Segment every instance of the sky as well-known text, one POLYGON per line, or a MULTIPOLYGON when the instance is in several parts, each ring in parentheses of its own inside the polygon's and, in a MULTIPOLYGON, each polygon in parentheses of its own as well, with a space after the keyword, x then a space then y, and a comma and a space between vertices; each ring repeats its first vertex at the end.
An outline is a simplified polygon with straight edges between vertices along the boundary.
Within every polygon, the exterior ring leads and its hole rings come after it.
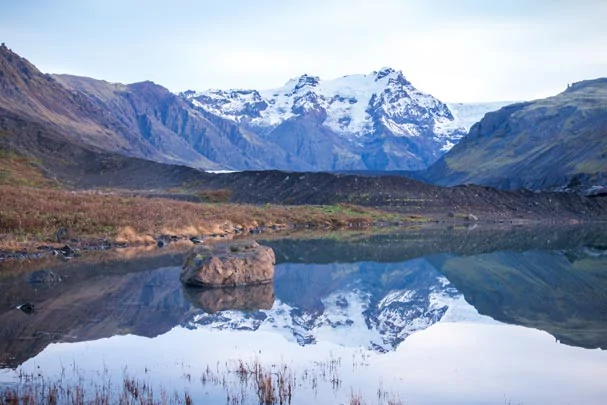
POLYGON ((280 87, 290 79, 305 73, 329 79, 357 73, 370 73, 387 66, 401 71, 415 87, 447 102, 515 101, 542 98, 562 92, 571 82, 607 76, 607 0, 277 0, 0 0, 0 41, 47 73, 67 73, 124 83, 151 80, 173 91, 240 88, 266 89, 280 87))

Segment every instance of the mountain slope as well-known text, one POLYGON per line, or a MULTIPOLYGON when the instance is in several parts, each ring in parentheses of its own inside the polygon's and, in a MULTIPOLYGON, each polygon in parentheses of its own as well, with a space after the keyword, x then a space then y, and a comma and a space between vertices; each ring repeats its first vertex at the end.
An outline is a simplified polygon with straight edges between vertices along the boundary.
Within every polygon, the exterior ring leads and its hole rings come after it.
POLYGON ((527 188, 538 189, 565 187, 588 189, 593 186, 607 186, 607 78, 576 83, 559 95, 541 100, 511 105, 487 114, 478 124, 474 125, 467 136, 447 154, 427 170, 426 179, 438 185, 449 185, 472 183, 492 186, 505 189, 527 188))
POLYGON ((242 131, 230 122, 191 107, 188 102, 170 92, 165 88, 150 82, 143 82, 126 85, 109 83, 104 81, 81 77, 65 75, 52 75, 55 79, 69 89, 85 95, 94 103, 122 122, 131 132, 140 134, 146 142, 176 163, 187 164, 194 167, 213 168, 225 167, 243 169, 258 169, 268 167, 307 169, 308 167, 296 161, 287 163, 288 157, 282 151, 253 134, 242 131), (196 160, 201 160, 201 164, 195 164, 196 160))
POLYGON ((306 75, 291 80, 282 87, 265 91, 249 90, 211 90, 199 93, 190 91, 181 94, 201 109, 230 120, 272 142, 311 165, 317 170, 378 170, 423 169, 452 147, 467 131, 472 119, 481 117, 485 112, 504 103, 477 104, 473 112, 463 116, 463 120, 456 120, 448 106, 430 95, 417 90, 399 71, 387 68, 364 75, 351 75, 325 82, 314 76, 306 75))
POLYGON ((207 169, 235 168, 244 169, 258 169, 267 167, 288 168, 303 170, 311 168, 295 159, 290 157, 279 148, 239 128, 231 122, 193 108, 189 102, 173 94, 163 87, 150 82, 122 85, 88 78, 63 75, 44 75, 33 65, 3 45, 0 48, 0 130, 21 136, 19 126, 35 124, 38 134, 60 141, 68 142, 92 151, 116 153, 125 156, 142 158, 163 163, 178 164, 207 169))
MULTIPOLYGON (((40 134, 51 134, 54 138, 97 150, 119 153, 128 156, 140 157, 168 163, 180 162, 170 155, 175 148, 168 147, 166 152, 160 150, 145 139, 144 135, 124 119, 82 92, 74 91, 65 87, 51 76, 42 74, 36 67, 10 50, 3 44, 0 48, 0 111, 2 118, 0 122, 0 129, 14 132, 18 122, 37 123, 40 134)), ((187 150, 184 154, 184 160, 194 166, 207 166, 216 167, 218 166, 193 151, 187 150)), ((120 91, 124 86, 119 85, 113 85, 120 91)), ((180 144, 176 138, 175 143, 180 144)), ((182 146, 187 147, 182 141, 182 146)))

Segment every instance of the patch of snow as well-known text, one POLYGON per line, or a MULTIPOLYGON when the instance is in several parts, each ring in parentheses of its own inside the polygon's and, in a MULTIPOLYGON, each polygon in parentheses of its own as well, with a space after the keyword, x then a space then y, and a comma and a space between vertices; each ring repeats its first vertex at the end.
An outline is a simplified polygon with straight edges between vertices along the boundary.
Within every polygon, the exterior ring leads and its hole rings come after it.
POLYGON ((233 170, 206 170, 205 172, 213 174, 224 174, 240 172, 241 171, 233 170))
POLYGON ((442 146, 440 150, 444 152, 447 152, 452 149, 455 145, 455 144, 448 140, 446 140, 443 146, 442 146))

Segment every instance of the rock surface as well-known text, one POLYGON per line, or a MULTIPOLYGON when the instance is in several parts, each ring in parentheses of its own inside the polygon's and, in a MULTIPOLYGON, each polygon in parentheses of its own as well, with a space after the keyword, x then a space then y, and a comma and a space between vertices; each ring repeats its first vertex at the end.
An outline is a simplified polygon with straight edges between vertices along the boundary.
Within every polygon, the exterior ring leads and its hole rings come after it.
POLYGON ((271 248, 260 245, 253 241, 227 243, 210 246, 200 246, 193 249, 186 259, 180 277, 181 282, 187 286, 210 287, 227 287, 251 285, 269 283, 273 280, 274 274, 275 255, 271 248))

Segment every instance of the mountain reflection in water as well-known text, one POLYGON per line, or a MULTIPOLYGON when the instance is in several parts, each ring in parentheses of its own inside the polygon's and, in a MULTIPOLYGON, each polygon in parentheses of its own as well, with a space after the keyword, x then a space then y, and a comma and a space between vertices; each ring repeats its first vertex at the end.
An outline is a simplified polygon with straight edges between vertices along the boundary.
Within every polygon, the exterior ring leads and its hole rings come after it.
POLYGON ((260 330, 278 333, 301 346, 325 341, 383 352, 393 351, 412 334, 440 322, 508 323, 544 330, 563 343, 584 348, 607 348, 607 235, 600 229, 575 227, 496 231, 434 230, 365 237, 349 241, 326 239, 304 240, 289 239, 261 242, 274 247, 277 258, 275 284, 249 289, 199 291, 182 289, 178 277, 184 254, 178 253, 131 259, 97 262, 44 263, 46 268, 61 276, 62 282, 32 284, 29 271, 7 271, 6 263, 0 278, 0 361, 4 367, 14 368, 43 351, 50 343, 88 341, 119 335, 160 336, 178 325, 191 329, 224 330, 260 330), (35 311, 29 315, 14 308, 25 302, 35 304, 35 311))

